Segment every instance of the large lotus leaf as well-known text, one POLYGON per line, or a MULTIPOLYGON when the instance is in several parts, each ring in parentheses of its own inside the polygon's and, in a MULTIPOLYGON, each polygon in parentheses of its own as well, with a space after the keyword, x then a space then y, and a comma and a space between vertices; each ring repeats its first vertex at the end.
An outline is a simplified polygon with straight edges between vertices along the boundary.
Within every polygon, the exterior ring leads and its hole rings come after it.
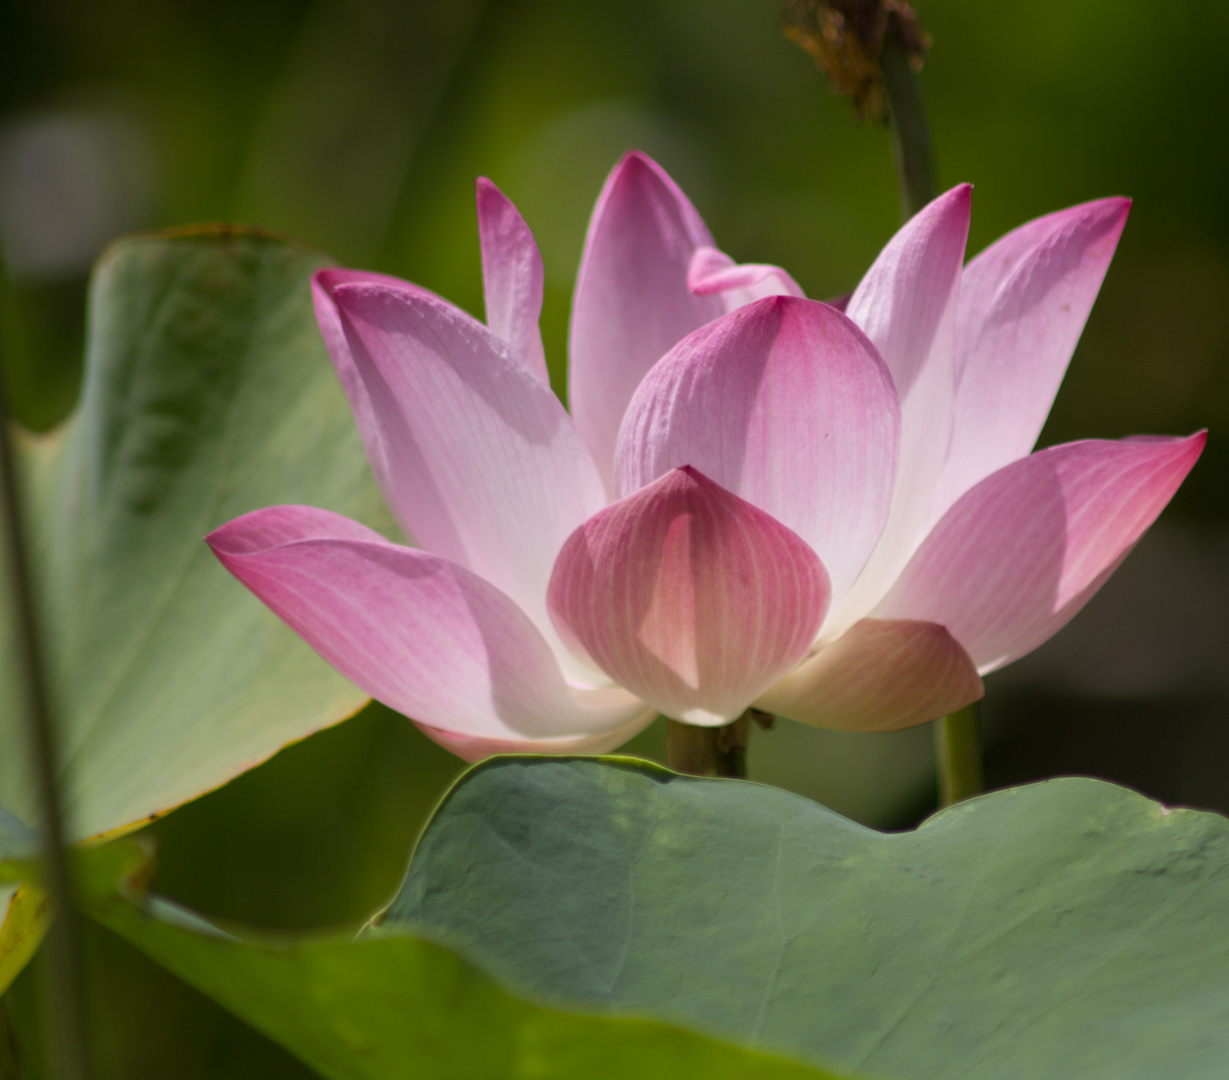
POLYGON ((502 1080, 617 1080, 629 1077, 669 1080, 831 1080, 833 1074, 649 1020, 570 1014, 517 999, 449 948, 402 933, 360 941, 335 937, 276 939, 214 927, 193 914, 156 897, 129 899, 110 888, 116 863, 127 855, 103 851, 86 877, 87 908, 93 916, 168 969, 280 1043, 330 1080, 502 1080))
POLYGON ((447 798, 418 846, 403 888, 382 921, 440 932, 507 985, 567 1003, 660 1017, 729 1039, 880 1076, 923 1080, 1036 1078, 1221 1080, 1229 1060, 1229 822, 1218 815, 1165 808, 1125 789, 1088 779, 1063 779, 987 795, 941 812, 912 832, 883 835, 796 796, 753 783, 685 778, 633 761, 503 758, 472 769, 447 798))
MULTIPOLYGON (((209 530, 246 511, 274 503, 306 503, 346 513, 385 531, 391 526, 312 316, 308 279, 323 257, 268 236, 229 227, 131 239, 112 248, 97 266, 90 294, 85 382, 78 411, 62 432, 29 448, 25 473, 39 568, 39 583, 64 764, 64 800, 74 838, 125 828, 214 788, 291 742, 358 709, 366 697, 320 660, 218 565, 202 539, 209 530)), ((32 821, 34 805, 10 676, 0 703, 0 802, 32 821)), ((0 641, 0 664, 11 665, 11 642, 0 641)))

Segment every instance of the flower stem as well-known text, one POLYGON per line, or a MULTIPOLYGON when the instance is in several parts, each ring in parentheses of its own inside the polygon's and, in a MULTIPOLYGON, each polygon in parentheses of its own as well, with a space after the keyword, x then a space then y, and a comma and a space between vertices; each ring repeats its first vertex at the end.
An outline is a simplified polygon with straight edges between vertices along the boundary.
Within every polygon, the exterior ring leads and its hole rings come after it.
POLYGON ((980 703, 976 702, 935 722, 935 738, 938 766, 940 805, 946 807, 981 793, 984 789, 979 733, 979 721, 980 703))
POLYGON ((739 718, 724 726, 712 727, 699 726, 668 719, 667 748, 668 767, 678 772, 699 776, 746 779, 747 774, 746 759, 747 741, 752 718, 765 727, 771 726, 771 718, 761 719, 765 714, 749 709, 739 718))
POLYGON ((932 149, 920 79, 910 62, 904 43, 894 22, 890 20, 880 57, 880 64, 887 96, 893 151, 901 199, 902 219, 906 221, 934 198, 936 186, 932 149))
POLYGON ((3 504, 4 530, 1 542, 7 554, 9 589, 20 672, 15 673, 24 685, 29 752, 36 775, 46 847, 47 872, 57 915, 48 934, 50 1031, 58 1080, 89 1080, 89 1061, 79 929, 73 904, 70 872, 65 846, 64 821, 58 792, 55 738, 44 666, 40 632, 24 525, 17 464, 9 416, 3 369, 0 365, 0 500, 3 504))
POLYGON ((15 1038, 6 997, 0 996, 0 1078, 7 1080, 22 1080, 22 1072, 19 1061, 15 1038))

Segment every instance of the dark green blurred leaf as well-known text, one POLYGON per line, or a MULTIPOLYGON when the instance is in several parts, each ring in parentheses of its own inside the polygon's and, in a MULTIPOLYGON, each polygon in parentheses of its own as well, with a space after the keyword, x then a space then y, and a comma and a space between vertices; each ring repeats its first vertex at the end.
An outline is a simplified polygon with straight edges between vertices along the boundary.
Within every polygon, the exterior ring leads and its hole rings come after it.
POLYGON ((156 891, 197 910, 240 923, 283 930, 343 927, 355 930, 396 892, 414 843, 437 803, 465 765, 391 710, 375 702, 352 719, 285 748, 265 764, 155 823, 149 831, 157 841, 156 891))
POLYGON ((486 0, 454 0, 446 4, 406 3, 401 0, 321 0, 302 21, 282 65, 278 81, 263 110, 236 195, 237 217, 308 237, 349 264, 370 266, 381 257, 402 187, 420 138, 432 123, 460 59, 477 26, 486 0))
MULTIPOLYGON (((319 1074, 102 926, 87 918, 80 920, 86 963, 86 986, 92 1048, 93 1080, 318 1080, 319 1074)), ((40 1006, 44 1003, 47 952, 41 952, 14 983, 6 998, 22 1069, 20 1080, 56 1080, 41 1040, 40 1006)))
POLYGON ((908 1078, 1221 1078, 1229 1057, 1229 822, 1218 815, 1165 808, 1130 791, 1094 780, 1064 779, 993 794, 950 808, 908 834, 878 834, 786 792, 742 782, 689 779, 631 760, 501 758, 475 768, 453 790, 421 840, 406 881, 382 926, 418 926, 444 935, 506 984, 570 1004, 658 1016, 727 1038, 878 1075, 908 1078))
MULTIPOLYGON (((113 248, 98 265, 91 292, 86 380, 78 413, 64 429, 32 447, 28 471, 42 595, 65 769, 63 798, 74 836, 87 837, 142 822, 231 779, 288 743, 353 713, 367 698, 330 669, 218 565, 202 539, 209 530, 248 510, 285 501, 331 508, 388 530, 387 514, 368 468, 349 409, 327 359, 311 311, 308 279, 323 257, 250 230, 207 229, 128 241, 113 248)), ((19 709, 6 671, 0 694, 0 801, 22 817, 31 818, 33 793, 20 748, 19 709)), ((10 660, 7 625, 0 632, 0 665, 10 660)))
POLYGON ((163 901, 141 907, 99 889, 108 878, 102 873, 93 875, 90 907, 96 918, 161 964, 225 1006, 333 1080, 402 1080, 407 1077, 560 1080, 640 1077, 667 1080, 822 1079, 831 1075, 650 1021, 566 1014, 515 999, 448 948, 401 934, 356 942, 340 938, 271 939, 246 937, 241 941, 209 929, 196 917, 163 901))

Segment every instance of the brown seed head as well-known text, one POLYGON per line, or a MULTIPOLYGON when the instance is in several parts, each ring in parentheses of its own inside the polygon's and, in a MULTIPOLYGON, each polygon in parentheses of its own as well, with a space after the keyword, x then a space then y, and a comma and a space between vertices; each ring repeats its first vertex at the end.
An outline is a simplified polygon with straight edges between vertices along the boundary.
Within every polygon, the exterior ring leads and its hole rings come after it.
POLYGON ((931 41, 908 0, 787 0, 781 16, 783 32, 810 53, 827 76, 836 92, 852 99, 856 113, 862 119, 882 119, 886 116, 883 78, 878 60, 887 34, 897 35, 913 67, 920 70, 931 41))

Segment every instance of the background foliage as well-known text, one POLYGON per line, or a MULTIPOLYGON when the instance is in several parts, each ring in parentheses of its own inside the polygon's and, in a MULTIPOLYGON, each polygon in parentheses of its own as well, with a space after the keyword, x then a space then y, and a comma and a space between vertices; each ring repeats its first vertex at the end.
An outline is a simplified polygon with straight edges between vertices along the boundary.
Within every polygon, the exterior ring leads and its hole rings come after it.
MULTIPOLYGON (((481 313, 481 288, 472 201, 473 176, 488 174, 517 202, 539 238, 548 271, 543 333, 556 385, 562 387, 569 295, 587 215, 604 173, 630 144, 654 153, 691 194, 722 246, 737 258, 784 264, 813 297, 847 292, 898 222, 886 131, 856 124, 800 51, 776 32, 776 0, 584 0, 414 0, 119 0, 102 6, 79 0, 0 1, 0 239, 8 272, 0 299, 4 375, 24 423, 45 430, 72 409, 80 371, 86 274, 99 249, 118 232, 221 218, 288 231, 345 263, 406 275, 481 313)), ((1180 0, 1160 10, 1142 0, 1024 0, 1012 5, 920 0, 920 15, 936 41, 924 74, 942 183, 975 182, 972 251, 1031 215, 1114 192, 1136 197, 1132 219, 1042 441, 1213 428, 1207 453, 1169 512, 1091 608, 1038 654, 988 681, 989 780, 997 785, 1074 771, 1118 779, 1163 799, 1229 810, 1229 678, 1222 660, 1229 645, 1229 456, 1216 437, 1229 412, 1229 214, 1222 191, 1229 160, 1229 72, 1222 59, 1229 9, 1208 0, 1180 0)), ((458 765, 397 716, 375 706, 158 823, 158 889, 208 913, 275 928, 356 924, 396 888, 416 831, 458 765)), ((307 1076, 308 1070, 105 931, 89 937, 101 1076, 307 1076)), ((795 789, 871 825, 905 826, 933 806, 929 732, 840 736, 783 724, 751 746, 752 777, 795 789)), ((33 968, 9 995, 17 1014, 39 974, 33 968)), ((631 749, 660 755, 662 733, 651 731, 631 749)))

